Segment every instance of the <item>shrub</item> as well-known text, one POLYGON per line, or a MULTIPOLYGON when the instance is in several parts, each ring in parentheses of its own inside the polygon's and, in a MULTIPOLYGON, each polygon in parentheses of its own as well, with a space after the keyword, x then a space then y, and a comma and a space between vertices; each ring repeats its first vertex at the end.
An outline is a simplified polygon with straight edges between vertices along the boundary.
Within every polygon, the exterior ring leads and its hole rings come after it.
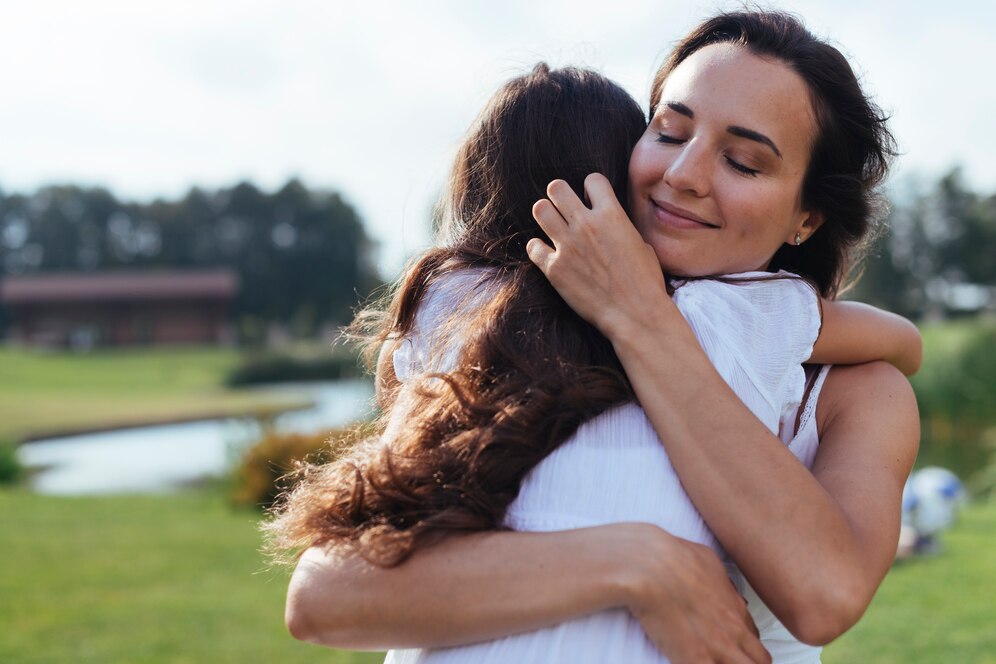
POLYGON ((357 377, 363 374, 356 354, 345 350, 335 350, 330 353, 318 355, 305 354, 305 355, 269 353, 249 356, 226 377, 226 384, 231 387, 236 387, 254 384, 299 381, 335 380, 357 377))
POLYGON ((12 441, 0 440, 0 484, 12 484, 20 479, 24 473, 24 469, 17 455, 17 446, 12 441))
POLYGON ((280 494, 291 488, 294 479, 287 474, 297 469, 302 462, 325 463, 333 460, 339 452, 356 439, 359 434, 358 428, 308 434, 270 432, 248 450, 235 472, 232 496, 233 503, 265 509, 269 508, 280 494))
POLYGON ((969 484, 969 488, 975 497, 985 499, 996 500, 996 425, 987 430, 982 436, 983 446, 988 454, 988 460, 985 466, 971 477, 969 484))
POLYGON ((993 451, 986 446, 984 433, 996 425, 996 351, 996 323, 982 319, 973 321, 948 324, 925 330, 925 358, 923 370, 912 379, 922 417, 922 442, 918 465, 939 465, 947 467, 968 479, 992 462, 993 451))

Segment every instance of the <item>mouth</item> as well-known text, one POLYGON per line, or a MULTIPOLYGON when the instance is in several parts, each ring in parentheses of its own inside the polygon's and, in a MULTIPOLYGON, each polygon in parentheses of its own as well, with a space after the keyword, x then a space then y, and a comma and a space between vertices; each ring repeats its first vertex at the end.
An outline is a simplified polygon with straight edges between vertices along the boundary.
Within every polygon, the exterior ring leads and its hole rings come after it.
POLYGON ((651 197, 650 202, 655 218, 664 226, 681 229, 719 229, 719 224, 707 220, 678 206, 651 197))

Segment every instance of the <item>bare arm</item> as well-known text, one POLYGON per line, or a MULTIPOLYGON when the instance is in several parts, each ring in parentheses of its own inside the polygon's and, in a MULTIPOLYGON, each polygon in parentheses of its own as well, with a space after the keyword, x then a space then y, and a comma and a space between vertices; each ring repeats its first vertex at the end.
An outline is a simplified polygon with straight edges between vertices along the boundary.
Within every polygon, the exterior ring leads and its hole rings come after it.
POLYGON ((797 637, 809 643, 825 643, 839 635, 860 617, 881 580, 895 550, 902 485, 916 455, 919 425, 913 392, 901 375, 879 364, 838 370, 821 403, 821 451, 812 474, 760 423, 718 375, 668 295, 655 256, 629 222, 603 177, 591 177, 585 184, 594 207, 589 211, 563 182, 550 184, 551 201, 538 202, 533 214, 557 246, 554 250, 535 239, 528 244, 531 257, 575 310, 602 330, 614 345, 642 405, 666 447, 675 470, 700 513, 766 603, 797 637))
POLYGON ((316 548, 305 552, 291 580, 286 607, 287 627, 296 638, 332 647, 375 650, 397 647, 437 647, 463 644, 540 628, 605 609, 624 606, 634 613, 658 648, 674 661, 769 662, 742 600, 726 577, 724 568, 712 549, 672 537, 654 525, 629 523, 550 533, 499 532, 452 537, 418 553, 397 568, 376 568, 351 554, 316 548))
POLYGON ((456 645, 541 627, 581 614, 625 604, 622 571, 612 558, 612 541, 593 532, 578 531, 556 536, 542 534, 486 533, 451 538, 417 554, 396 568, 378 568, 347 552, 311 548, 300 561, 290 584, 286 615, 289 628, 297 638, 352 649, 456 645), (574 582, 578 578, 591 578, 589 585, 574 582))
POLYGON ((834 369, 820 401, 821 448, 811 474, 744 407, 709 365, 702 364, 691 344, 670 355, 668 369, 654 363, 640 343, 621 342, 620 356, 647 413, 665 442, 672 462, 695 506, 764 600, 797 637, 808 643, 827 643, 846 631, 864 612, 894 555, 898 532, 902 486, 915 458, 919 433, 915 400, 906 379, 884 364, 834 369))
POLYGON ((823 319, 819 337, 814 347, 810 361, 821 364, 856 364, 878 360, 883 360, 894 366, 907 376, 915 374, 919 369, 922 358, 922 340, 915 325, 901 316, 864 304, 856 302, 822 300, 821 305, 823 319))
MULTIPOLYGON (((553 533, 501 532, 454 536, 417 553, 396 568, 379 568, 342 549, 312 548, 301 558, 290 583, 286 608, 287 627, 296 638, 334 647, 377 650, 395 647, 433 647, 457 645, 536 629, 609 608, 627 608, 639 620, 650 638, 672 661, 769 662, 741 597, 735 592, 717 555, 707 547, 679 539, 650 524, 625 523, 553 533)), ((403 385, 387 428, 403 427, 406 419, 406 389, 403 385)), ((392 386, 388 344, 379 361, 378 387, 392 386)))

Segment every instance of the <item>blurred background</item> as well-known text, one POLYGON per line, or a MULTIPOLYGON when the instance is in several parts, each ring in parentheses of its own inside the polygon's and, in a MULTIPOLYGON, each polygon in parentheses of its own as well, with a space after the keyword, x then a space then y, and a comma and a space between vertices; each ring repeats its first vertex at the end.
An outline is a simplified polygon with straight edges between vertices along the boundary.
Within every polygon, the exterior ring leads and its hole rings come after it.
MULTIPOLYGON (((328 438, 371 415, 373 390, 352 349, 333 343, 360 303, 398 275, 405 260, 431 243, 430 209, 441 190, 455 147, 486 99, 502 82, 541 61, 591 66, 620 82, 646 107, 651 76, 671 46, 701 18, 729 5, 665 0, 510 2, 248 2, 7 0, 0 10, 0 298, 0 590, 0 661, 380 661, 381 656, 326 651, 292 641, 282 625, 285 572, 266 568, 256 527, 281 475, 299 458, 322 451, 328 438)), ((991 589, 996 586, 996 164, 996 94, 987 68, 996 60, 996 7, 985 3, 808 1, 781 4, 845 51, 878 103, 889 112, 902 152, 887 188, 892 210, 853 297, 912 317, 925 335, 925 366, 913 380, 924 424, 918 467, 939 466, 952 470, 964 490, 931 546, 895 565, 863 622, 826 650, 825 662, 996 662, 991 589)))

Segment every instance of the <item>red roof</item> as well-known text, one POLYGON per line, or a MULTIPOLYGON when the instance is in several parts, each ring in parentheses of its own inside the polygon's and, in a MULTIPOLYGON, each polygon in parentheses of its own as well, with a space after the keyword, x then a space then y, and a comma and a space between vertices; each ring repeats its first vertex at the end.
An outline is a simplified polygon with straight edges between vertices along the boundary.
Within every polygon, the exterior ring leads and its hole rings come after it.
POLYGON ((192 270, 188 271, 163 271, 37 274, 26 276, 5 276, 0 282, 0 300, 7 304, 122 300, 187 299, 225 299, 233 297, 239 286, 238 274, 230 270, 192 270))

